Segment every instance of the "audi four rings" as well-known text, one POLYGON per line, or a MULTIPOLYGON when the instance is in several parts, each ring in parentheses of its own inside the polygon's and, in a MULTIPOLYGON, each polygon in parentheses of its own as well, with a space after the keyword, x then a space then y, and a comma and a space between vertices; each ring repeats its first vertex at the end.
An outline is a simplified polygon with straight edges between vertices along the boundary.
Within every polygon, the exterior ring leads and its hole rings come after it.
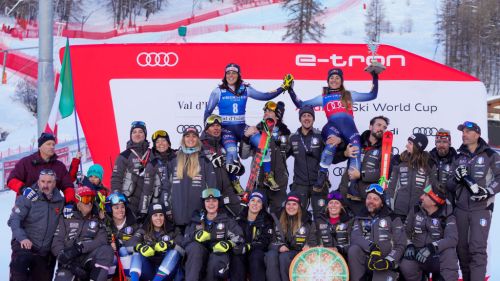
POLYGON ((425 134, 423 135, 430 136, 434 136, 437 134, 438 130, 437 128, 433 127, 414 127, 413 130, 413 134, 418 133, 425 134))
POLYGON ((175 66, 179 62, 179 58, 177 54, 173 52, 142 52, 137 55, 136 62, 141 67, 171 67, 175 66))
POLYGON ((202 130, 202 129, 201 125, 178 125, 177 127, 177 131, 180 135, 181 134, 188 128, 192 128, 190 127, 197 129, 198 132, 201 132, 202 130))

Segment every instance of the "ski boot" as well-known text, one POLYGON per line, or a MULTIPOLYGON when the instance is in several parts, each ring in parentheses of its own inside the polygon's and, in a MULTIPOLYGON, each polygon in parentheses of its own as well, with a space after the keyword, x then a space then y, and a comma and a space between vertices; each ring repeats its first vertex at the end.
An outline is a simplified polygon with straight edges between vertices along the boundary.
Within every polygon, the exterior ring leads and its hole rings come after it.
POLYGON ((238 196, 239 195, 242 195, 244 193, 244 189, 242 187, 238 178, 234 179, 236 180, 231 181, 232 186, 236 192, 238 196))
POLYGON ((313 186, 313 191, 319 193, 322 191, 325 185, 325 181, 326 183, 328 180, 328 171, 320 171, 322 170, 318 171, 318 177, 316 182, 313 186))
POLYGON ((273 172, 270 172, 265 174, 264 185, 270 189, 272 191, 279 191, 280 189, 279 185, 275 181, 273 172))

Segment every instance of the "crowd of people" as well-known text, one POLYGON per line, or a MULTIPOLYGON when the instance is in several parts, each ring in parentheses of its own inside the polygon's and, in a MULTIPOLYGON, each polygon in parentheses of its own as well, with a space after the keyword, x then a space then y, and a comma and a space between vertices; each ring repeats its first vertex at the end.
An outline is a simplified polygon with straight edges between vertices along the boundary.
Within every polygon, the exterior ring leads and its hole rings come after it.
POLYGON ((18 194, 8 224, 12 228, 10 280, 204 280, 274 280, 288 281, 290 263, 301 252, 317 246, 333 249, 346 259, 351 280, 423 280, 431 275, 433 280, 458 280, 460 270, 464 281, 485 280, 487 261, 487 244, 495 194, 500 191, 500 157, 481 137, 481 128, 475 123, 467 121, 459 125, 463 143, 457 150, 451 147, 450 130, 441 129, 432 140, 421 134, 409 135, 405 152, 392 156, 388 188, 384 189, 380 182, 382 136, 389 126, 389 117, 373 116, 366 131, 359 134, 353 119, 353 102, 373 99, 378 94, 378 73, 372 72, 373 88, 368 94, 344 89, 344 74, 341 69, 330 69, 322 94, 308 101, 301 101, 293 89, 293 75, 286 75, 281 86, 270 92, 260 92, 243 81, 240 66, 232 63, 227 65, 222 83, 212 91, 205 111, 203 132, 191 126, 184 130, 179 149, 174 149, 167 131, 159 130, 153 133, 150 145, 146 124, 140 120, 132 123, 126 149, 119 154, 114 164, 110 187, 103 186, 104 171, 100 164, 91 165, 84 177, 78 173, 79 153, 68 169, 56 158, 54 136, 43 132, 38 141, 38 151, 18 162, 7 180, 7 186, 18 194), (285 103, 270 101, 287 90, 298 109, 299 128, 292 132, 283 122, 285 103), (265 101, 262 121, 255 125, 246 125, 245 114, 247 98, 265 101), (244 168, 240 161, 252 157, 258 162, 255 185, 243 187, 239 179, 242 174, 255 172, 244 168), (349 162, 338 187, 330 184, 328 170, 331 163, 349 162), (315 129, 315 106, 322 106, 329 120, 322 130, 315 129), (428 141, 435 141, 435 148, 427 153, 428 141), (293 167, 287 167, 287 157, 294 157, 293 167), (293 178, 289 178, 288 169, 293 169, 293 178), (217 106, 219 115, 212 114, 217 106))

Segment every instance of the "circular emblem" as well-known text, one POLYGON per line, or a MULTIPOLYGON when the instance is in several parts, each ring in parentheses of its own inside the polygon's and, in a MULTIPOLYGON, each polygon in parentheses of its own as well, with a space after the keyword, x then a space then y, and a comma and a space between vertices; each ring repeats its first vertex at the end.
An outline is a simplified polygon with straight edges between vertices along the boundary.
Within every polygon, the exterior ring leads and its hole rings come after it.
POLYGON ((318 202, 318 206, 321 207, 325 206, 325 200, 323 199, 319 199, 318 202))
POLYGON ((305 234, 306 230, 305 231, 305 227, 300 227, 298 233, 302 235, 305 234))
POLYGON ((349 280, 349 270, 346 261, 339 253, 328 248, 320 247, 313 247, 296 255, 292 261, 289 268, 290 281, 307 281, 324 280, 345 281, 349 280))
POLYGON ((438 226, 439 224, 439 220, 437 218, 433 218, 432 221, 432 223, 434 226, 438 226))
POLYGON ((97 222, 96 221, 93 221, 89 222, 89 228, 92 229, 96 228, 97 226, 97 222))
POLYGON ((313 137, 311 141, 312 145, 317 145, 319 142, 318 138, 314 137, 313 137))
POLYGON ((387 227, 387 221, 385 219, 381 219, 379 223, 379 226, 383 228, 387 227))
POLYGON ((222 223, 218 223, 216 227, 219 231, 220 230, 224 229, 224 224, 222 223))
POLYGON ((186 125, 182 124, 177 126, 177 131, 179 134, 183 134, 186 129, 189 128, 194 128, 199 132, 203 131, 202 130, 202 129, 201 125, 186 125))
POLYGON ((179 58, 177 54, 173 52, 142 52, 137 55, 136 62, 141 67, 171 67, 175 66, 179 62, 179 58))

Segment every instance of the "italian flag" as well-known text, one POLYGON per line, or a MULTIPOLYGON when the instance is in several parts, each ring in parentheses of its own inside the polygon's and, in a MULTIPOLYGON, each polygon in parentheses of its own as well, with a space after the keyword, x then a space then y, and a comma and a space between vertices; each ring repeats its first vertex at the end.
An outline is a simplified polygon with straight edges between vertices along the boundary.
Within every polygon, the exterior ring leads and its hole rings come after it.
POLYGON ((69 116, 73 113, 74 109, 73 80, 72 81, 71 61, 70 56, 69 39, 67 39, 66 44, 62 65, 60 73, 55 76, 60 79, 56 79, 55 87, 56 89, 56 93, 53 105, 45 128, 45 132, 51 133, 57 137, 57 122, 60 120, 69 116))

